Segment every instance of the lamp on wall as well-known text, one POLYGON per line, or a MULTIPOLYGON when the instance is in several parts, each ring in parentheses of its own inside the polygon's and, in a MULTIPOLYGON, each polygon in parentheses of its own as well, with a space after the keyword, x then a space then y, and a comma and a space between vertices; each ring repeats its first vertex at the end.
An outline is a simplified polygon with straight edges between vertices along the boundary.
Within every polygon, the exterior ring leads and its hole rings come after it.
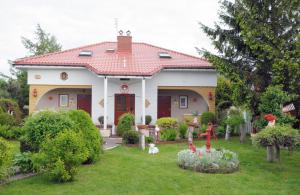
POLYGON ((33 97, 37 97, 37 89, 33 89, 33 97))
POLYGON ((209 92, 208 94, 208 98, 209 100, 213 100, 213 96, 212 92, 209 92))

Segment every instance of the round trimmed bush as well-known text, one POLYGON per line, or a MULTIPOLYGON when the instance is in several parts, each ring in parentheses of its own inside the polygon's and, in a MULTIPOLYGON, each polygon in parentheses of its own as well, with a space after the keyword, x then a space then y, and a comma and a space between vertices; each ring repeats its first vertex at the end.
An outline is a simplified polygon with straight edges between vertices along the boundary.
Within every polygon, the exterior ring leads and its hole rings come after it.
POLYGON ((67 113, 70 118, 74 123, 74 127, 76 130, 76 132, 81 132, 82 136, 83 136, 84 142, 88 150, 88 159, 86 163, 90 163, 94 162, 99 158, 99 154, 102 149, 103 140, 99 132, 99 130, 94 124, 89 115, 89 114, 84 111, 80 110, 71 110, 67 112, 67 113))
POLYGON ((239 161, 237 157, 236 153, 233 152, 225 149, 217 150, 212 148, 210 153, 208 153, 207 154, 205 146, 201 148, 197 148, 195 153, 187 149, 183 150, 178 153, 178 158, 177 162, 179 166, 180 167, 184 169, 190 169, 198 172, 209 173, 231 173, 239 169, 239 161))
POLYGON ((77 167, 85 161, 87 160, 88 156, 88 151, 83 140, 82 135, 71 130, 66 130, 58 133, 56 137, 51 139, 48 137, 42 145, 40 152, 34 155, 33 159, 35 167, 40 171, 46 171, 49 176, 51 180, 58 182, 63 182, 72 181, 77 172, 78 172, 77 167))
POLYGON ((128 131, 124 132, 122 137, 123 139, 123 143, 128 144, 137 144, 139 141, 139 135, 137 131, 129 130, 131 131, 128 131))
POLYGON ((122 136, 124 132, 132 130, 132 126, 134 125, 134 115, 130 113, 124 113, 124 114, 120 116, 117 127, 117 134, 120 136, 122 136))
POLYGON ((178 124, 178 123, 176 118, 168 117, 163 117, 159 119, 156 122, 157 125, 162 129, 172 129, 177 128, 178 124))
POLYGON ((45 111, 41 111, 27 118, 23 128, 24 134, 24 139, 21 139, 25 142, 27 142, 28 148, 31 151, 39 151, 41 145, 44 141, 47 136, 51 138, 55 137, 56 134, 60 132, 67 129, 75 129, 75 125, 73 121, 63 112, 45 111))
POLYGON ((145 124, 148 125, 151 123, 152 119, 153 118, 149 115, 146 115, 145 118, 145 124))

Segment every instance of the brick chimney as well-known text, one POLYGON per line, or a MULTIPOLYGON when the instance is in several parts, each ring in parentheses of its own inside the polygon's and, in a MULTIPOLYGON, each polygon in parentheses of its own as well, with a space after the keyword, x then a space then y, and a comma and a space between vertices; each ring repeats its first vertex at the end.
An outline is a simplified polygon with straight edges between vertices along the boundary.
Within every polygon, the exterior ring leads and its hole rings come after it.
POLYGON ((130 34, 131 34, 129 30, 128 32, 127 30, 126 35, 123 35, 123 31, 121 29, 119 32, 119 36, 117 38, 117 48, 118 52, 127 52, 131 53, 132 51, 132 38, 130 34))

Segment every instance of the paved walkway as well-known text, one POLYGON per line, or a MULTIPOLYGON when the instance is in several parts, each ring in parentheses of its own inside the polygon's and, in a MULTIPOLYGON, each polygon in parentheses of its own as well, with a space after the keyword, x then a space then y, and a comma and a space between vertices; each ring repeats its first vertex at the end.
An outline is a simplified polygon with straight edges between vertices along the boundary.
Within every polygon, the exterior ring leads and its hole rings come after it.
POLYGON ((104 138, 104 142, 105 142, 103 146, 104 150, 109 150, 114 148, 118 146, 122 143, 122 138, 117 137, 115 138, 104 138))

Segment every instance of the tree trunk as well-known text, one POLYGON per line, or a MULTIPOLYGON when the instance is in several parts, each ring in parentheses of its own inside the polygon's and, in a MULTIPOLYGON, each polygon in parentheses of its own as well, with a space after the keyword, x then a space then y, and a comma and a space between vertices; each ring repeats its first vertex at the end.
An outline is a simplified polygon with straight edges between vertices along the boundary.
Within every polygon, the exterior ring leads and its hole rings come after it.
POLYGON ((274 146, 267 146, 267 161, 270 162, 274 162, 274 146))
POLYGON ((230 126, 228 125, 227 124, 226 129, 225 140, 229 140, 230 136, 230 126))
POLYGON ((280 146, 276 145, 275 146, 274 148, 275 150, 274 160, 278 162, 280 161, 280 146))
POLYGON ((240 143, 244 143, 245 142, 246 134, 246 129, 245 125, 241 125, 239 126, 240 130, 240 143))

